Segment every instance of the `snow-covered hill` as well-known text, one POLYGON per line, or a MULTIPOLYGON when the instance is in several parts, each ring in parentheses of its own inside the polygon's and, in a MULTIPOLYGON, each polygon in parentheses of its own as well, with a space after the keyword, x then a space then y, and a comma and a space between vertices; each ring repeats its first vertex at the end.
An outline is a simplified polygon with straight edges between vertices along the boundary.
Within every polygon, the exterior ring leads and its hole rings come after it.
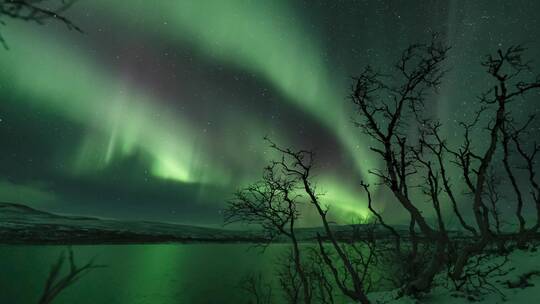
POLYGON ((0 203, 0 243, 17 244, 86 244, 113 243, 150 243, 173 242, 206 241, 222 242, 255 240, 256 236, 247 232, 234 231, 168 223, 163 223, 143 221, 123 221, 90 217, 59 215, 37 210, 21 204, 5 203, 0 203))

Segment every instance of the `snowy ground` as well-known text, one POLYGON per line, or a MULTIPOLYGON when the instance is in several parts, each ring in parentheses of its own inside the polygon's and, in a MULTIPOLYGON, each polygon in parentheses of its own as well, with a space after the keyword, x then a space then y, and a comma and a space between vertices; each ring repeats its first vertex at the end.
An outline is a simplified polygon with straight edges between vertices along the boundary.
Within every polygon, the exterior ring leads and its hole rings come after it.
MULTIPOLYGON (((384 292, 369 294, 373 303, 403 304, 424 303, 450 304, 463 303, 478 303, 485 304, 508 303, 522 303, 533 304, 540 303, 540 275, 533 275, 528 281, 528 286, 521 288, 509 288, 507 282, 518 282, 521 275, 533 271, 540 271, 540 250, 536 251, 532 250, 516 250, 509 255, 509 260, 505 267, 512 270, 504 276, 494 277, 490 279, 490 283, 497 288, 500 292, 492 291, 487 291, 483 294, 479 296, 468 297, 468 295, 443 287, 442 284, 434 288, 430 294, 420 299, 413 299, 408 297, 404 297, 396 299, 397 292, 384 292)), ((499 262, 501 258, 496 258, 485 263, 485 265, 499 262)))

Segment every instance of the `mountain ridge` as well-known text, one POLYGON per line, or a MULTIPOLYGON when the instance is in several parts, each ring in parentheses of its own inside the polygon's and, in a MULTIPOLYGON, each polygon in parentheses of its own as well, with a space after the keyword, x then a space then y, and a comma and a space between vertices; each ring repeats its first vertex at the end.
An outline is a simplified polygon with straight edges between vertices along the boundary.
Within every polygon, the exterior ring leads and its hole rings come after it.
POLYGON ((71 215, 62 215, 40 210, 18 203, 0 202, 0 243, 7 244, 121 244, 184 242, 227 242, 260 241, 256 233, 252 233, 245 231, 238 231, 181 224, 146 221, 127 221, 94 217, 71 215))
MULTIPOLYGON (((267 243, 268 239, 261 230, 231 230, 173 223, 149 221, 132 221, 73 215, 62 215, 36 209, 20 203, 14 203, 0 202, 0 244, 74 244, 143 244, 208 242, 225 243, 267 243)), ((331 225, 336 238, 349 240, 360 237, 367 232, 361 229, 355 229, 364 225, 331 225)), ((325 235, 322 227, 295 228, 298 240, 309 242, 315 241, 318 234, 325 235)), ((386 238, 390 236, 382 226, 378 225, 372 231, 379 237, 386 238)), ((287 238, 279 237, 273 242, 286 242, 287 238)), ((405 227, 395 226, 399 233, 406 231, 405 227)))

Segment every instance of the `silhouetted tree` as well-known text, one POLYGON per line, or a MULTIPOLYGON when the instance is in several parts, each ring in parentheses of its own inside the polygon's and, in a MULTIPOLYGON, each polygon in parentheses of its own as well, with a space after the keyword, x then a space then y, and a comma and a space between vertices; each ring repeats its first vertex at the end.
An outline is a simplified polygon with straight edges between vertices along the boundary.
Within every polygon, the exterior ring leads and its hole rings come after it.
POLYGON ((321 256, 327 267, 333 274, 334 281, 343 293, 350 298, 361 303, 369 303, 362 280, 362 273, 353 262, 351 256, 337 240, 327 218, 328 209, 320 202, 320 196, 315 189, 315 184, 312 179, 313 159, 314 155, 312 151, 302 150, 297 151, 280 147, 271 141, 267 139, 273 149, 281 154, 281 160, 273 161, 264 171, 263 180, 237 192, 225 211, 225 219, 227 223, 238 221, 261 225, 270 242, 280 235, 288 237, 292 244, 292 254, 297 274, 300 280, 303 292, 303 301, 307 303, 311 301, 312 295, 312 289, 309 277, 303 267, 298 240, 294 230, 294 226, 300 215, 298 206, 304 204, 315 209, 321 221, 324 233, 317 236, 321 256), (345 278, 341 278, 335 261, 343 266, 345 278), (333 260, 329 251, 335 252, 337 259, 333 260), (325 246, 326 240, 330 245, 329 249, 325 246))
MULTIPOLYGON (((309 301, 312 302, 312 283, 309 272, 306 268, 306 262, 302 263, 301 267, 302 271, 301 274, 305 276, 305 281, 301 278, 296 265, 295 257, 292 251, 287 251, 280 256, 276 264, 277 266, 276 273, 280 288, 283 293, 284 300, 288 303, 292 304, 301 303, 302 301, 302 294, 307 287, 310 296, 309 301)), ((304 297, 303 302, 306 302, 304 297)))
POLYGON ((320 253, 316 248, 310 247, 309 250, 309 263, 307 269, 311 279, 313 297, 317 303, 326 304, 332 304, 336 303, 334 297, 335 299, 335 289, 332 283, 332 279, 328 275, 326 266, 320 253))
POLYGON ((261 273, 256 274, 250 274, 243 278, 240 283, 240 288, 249 295, 248 303, 253 304, 272 304, 272 289, 270 284, 265 282, 261 273))
MULTIPOLYGON (((69 19, 62 14, 71 7, 78 0, 0 0, 0 25, 5 25, 5 17, 35 23, 39 25, 42 25, 49 21, 54 20, 63 23, 68 29, 82 32, 82 30, 69 19)), ((0 42, 7 50, 8 46, 2 35, 0 33, 0 42)))
POLYGON ((296 151, 286 148, 282 148, 271 142, 271 147, 276 150, 282 153, 283 157, 281 161, 276 163, 280 166, 285 174, 294 178, 301 184, 301 191, 306 195, 308 203, 315 209, 321 221, 325 235, 318 234, 317 239, 319 244, 320 252, 326 264, 334 274, 335 282, 344 294, 350 298, 361 303, 369 303, 364 287, 361 274, 352 262, 350 257, 342 246, 340 245, 331 228, 327 217, 328 209, 321 201, 320 197, 315 188, 315 184, 312 178, 312 172, 314 157, 313 152, 304 150, 296 151), (336 254, 349 280, 340 280, 337 271, 323 244, 324 239, 329 241, 332 249, 336 254), (288 158, 290 161, 282 161, 288 158), (350 286, 347 282, 351 282, 350 286))
POLYGON ((66 255, 63 251, 59 256, 58 260, 52 266, 45 284, 44 290, 38 303, 41 304, 47 304, 52 303, 57 296, 63 291, 75 283, 81 278, 87 274, 93 269, 106 267, 102 265, 96 265, 93 259, 81 266, 77 266, 75 260, 73 250, 68 247, 67 254, 67 273, 62 276, 62 270, 65 266, 66 262, 66 255))
POLYGON ((265 168, 262 180, 236 192, 233 199, 229 203, 224 213, 226 223, 242 222, 261 226, 266 237, 268 244, 278 237, 287 237, 290 241, 292 245, 292 255, 294 264, 295 275, 298 275, 302 287, 304 303, 311 303, 311 293, 307 276, 302 267, 301 253, 295 230, 295 226, 300 214, 298 208, 301 203, 297 192, 299 188, 299 181, 292 176, 286 174, 285 169, 287 160, 283 158, 278 162, 274 162, 265 168))
MULTIPOLYGON (((433 248, 430 259, 410 282, 406 282, 406 292, 411 293, 429 290, 434 277, 449 259, 453 266, 452 279, 463 280, 463 270, 472 255, 480 253, 488 244, 496 239, 490 220, 497 213, 496 204, 497 195, 492 184, 497 178, 490 177, 490 168, 494 165, 496 148, 504 148, 503 164, 508 168, 508 147, 510 140, 515 141, 519 151, 520 144, 519 135, 525 127, 504 127, 513 125, 508 105, 532 90, 540 88, 540 77, 528 82, 519 79, 530 67, 522 59, 523 47, 509 47, 506 51, 499 50, 495 56, 488 56, 482 64, 496 83, 494 87, 482 95, 479 101, 480 106, 471 122, 463 122, 459 125, 464 129, 463 143, 457 148, 451 147, 439 131, 442 125, 437 119, 427 115, 425 104, 431 94, 435 94, 445 73, 444 65, 449 48, 434 37, 430 43, 410 45, 403 53, 394 66, 394 75, 387 76, 377 72, 369 66, 356 78, 351 98, 358 109, 360 117, 357 125, 375 144, 369 148, 382 159, 382 167, 370 170, 391 192, 399 203, 410 215, 410 238, 412 242, 410 261, 414 261, 418 253, 416 228, 433 248), (464 230, 469 232, 474 239, 465 246, 456 246, 450 241, 442 205, 448 204, 464 230), (461 171, 460 176, 454 176, 453 181, 463 179, 469 192, 470 204, 458 204, 459 200, 451 181, 448 167, 453 164, 461 171), (473 147, 471 133, 482 127, 486 128, 489 134, 487 144, 482 148, 473 147), (425 196, 433 209, 435 224, 431 224, 423 214, 418 201, 425 196), (465 207, 474 215, 475 225, 468 223, 459 209, 465 207), (487 127, 481 125, 481 115, 489 115, 487 127), (411 136, 409 131, 417 128, 417 136, 411 136), (490 197, 492 214, 486 200, 486 196, 490 197)), ((525 160, 530 159, 530 178, 533 189, 537 189, 533 164, 537 145, 533 152, 521 154, 525 160)), ((517 215, 521 224, 520 231, 524 231, 524 219, 520 217, 522 204, 519 198, 517 215)), ((538 195, 534 194, 533 199, 538 203, 538 195)), ((497 214, 495 221, 499 225, 497 214)), ((536 232, 537 226, 531 228, 536 232)))
POLYGON ((384 163, 384 168, 369 171, 381 179, 411 216, 412 232, 417 225, 421 232, 437 244, 437 253, 430 264, 425 268, 420 275, 409 283, 409 289, 420 290, 426 290, 443 262, 441 256, 445 249, 447 236, 446 231, 441 219, 437 184, 438 180, 434 174, 433 164, 422 159, 422 151, 410 147, 407 142, 406 129, 406 115, 417 115, 421 110, 427 91, 438 86, 444 73, 441 66, 446 58, 449 48, 432 40, 431 44, 420 44, 412 45, 405 50, 395 66, 396 74, 402 78, 402 82, 397 84, 389 84, 383 75, 376 72, 368 66, 360 76, 356 78, 356 84, 352 96, 353 102, 357 105, 362 119, 357 124, 365 134, 376 140, 380 145, 369 147, 381 157, 384 163), (410 196, 411 188, 407 178, 417 173, 422 165, 426 170, 427 189, 423 188, 422 192, 431 196, 433 206, 436 211, 438 221, 438 229, 431 227, 416 204, 412 200, 410 196))

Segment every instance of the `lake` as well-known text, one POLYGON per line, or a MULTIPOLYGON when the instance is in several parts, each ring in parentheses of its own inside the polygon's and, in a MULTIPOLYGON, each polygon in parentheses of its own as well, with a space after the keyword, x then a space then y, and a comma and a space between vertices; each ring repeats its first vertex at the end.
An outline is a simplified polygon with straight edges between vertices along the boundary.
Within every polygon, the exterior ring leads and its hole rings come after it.
MULTIPOLYGON (((120 245, 72 246, 78 266, 95 256, 97 263, 107 265, 106 268, 93 270, 79 281, 67 289, 56 299, 55 304, 85 304, 108 303, 128 304, 211 303, 248 303, 245 295, 238 287, 240 281, 247 274, 261 272, 267 276, 275 274, 273 263, 279 255, 287 250, 287 245, 271 245, 263 255, 259 249, 250 249, 250 245, 244 244, 168 244, 164 245, 120 245)), ((36 303, 42 291, 51 266, 57 259, 61 251, 67 248, 64 246, 15 246, 1 245, 0 250, 0 303, 36 303)))

